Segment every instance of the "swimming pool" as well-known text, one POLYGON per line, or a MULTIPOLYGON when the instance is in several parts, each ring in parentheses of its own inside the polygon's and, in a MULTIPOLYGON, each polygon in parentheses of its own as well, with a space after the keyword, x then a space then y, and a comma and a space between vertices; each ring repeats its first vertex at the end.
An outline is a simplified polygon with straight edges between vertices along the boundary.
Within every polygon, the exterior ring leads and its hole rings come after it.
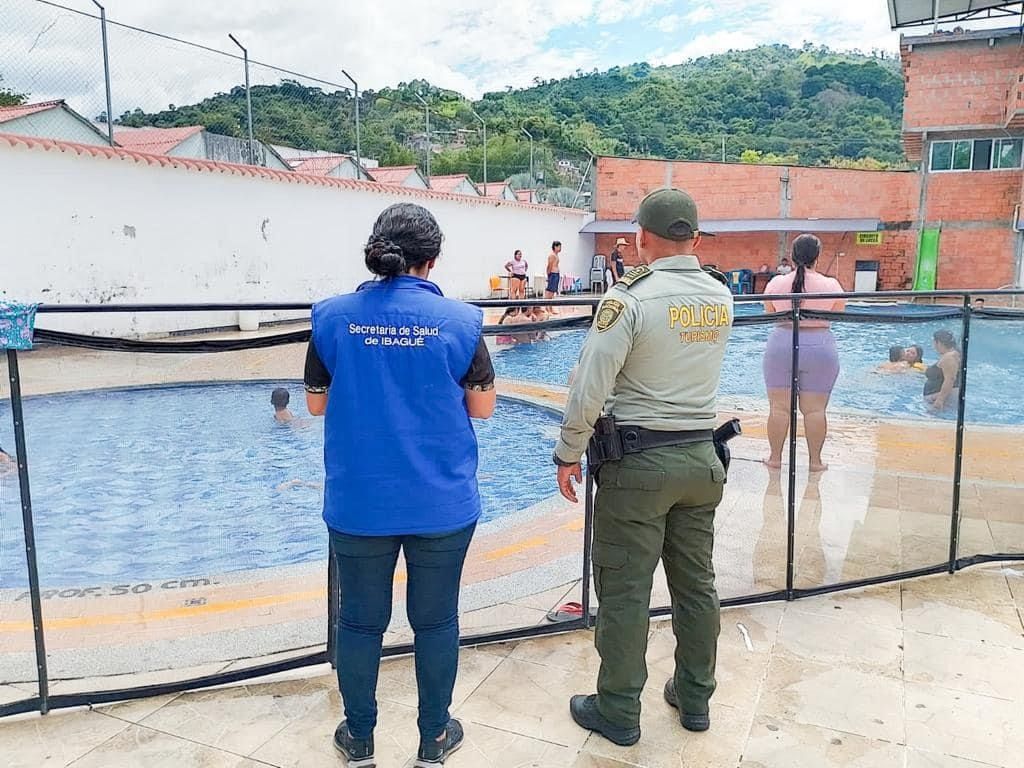
MULTIPOLYGON (((323 461, 323 421, 306 415, 301 385, 295 382, 258 382, 111 390, 29 398, 24 403, 39 569, 43 588, 112 584, 126 580, 205 576, 326 559, 327 536, 321 517, 323 461), (296 427, 273 422, 269 392, 278 385, 291 390, 293 412, 305 421, 296 427), (281 486, 294 480, 312 485, 281 486)), ((553 413, 529 404, 500 400, 493 420, 474 422, 480 443, 480 479, 484 522, 524 508, 557 492, 549 464, 559 421, 553 413)), ((16 477, 0 477, 0 588, 23 588, 27 583, 16 477)), ((9 404, 0 404, 0 445, 11 446, 9 404)))
MULTIPOLYGON (((950 328, 958 339, 961 334, 961 319, 936 320, 930 317, 949 308, 912 305, 884 306, 850 306, 849 311, 864 316, 881 313, 902 315, 907 322, 846 322, 832 323, 840 355, 840 374, 832 397, 832 407, 886 417, 901 417, 955 419, 955 410, 936 416, 927 411, 922 400, 923 374, 882 375, 876 368, 887 359, 890 345, 919 343, 925 350, 926 364, 937 358, 930 342, 934 331, 950 328)), ((971 422, 995 424, 1024 424, 1024 402, 1015 394, 1024 380, 1024 322, 973 318, 971 325, 967 419, 971 422)), ((564 386, 578 355, 587 331, 580 330, 553 335, 547 342, 498 348, 493 357, 499 377, 535 381, 564 386)), ((765 400, 766 394, 761 370, 764 347, 773 324, 734 327, 723 368, 720 392, 724 397, 765 400)), ((763 313, 762 304, 737 304, 737 316, 753 316, 763 313)))

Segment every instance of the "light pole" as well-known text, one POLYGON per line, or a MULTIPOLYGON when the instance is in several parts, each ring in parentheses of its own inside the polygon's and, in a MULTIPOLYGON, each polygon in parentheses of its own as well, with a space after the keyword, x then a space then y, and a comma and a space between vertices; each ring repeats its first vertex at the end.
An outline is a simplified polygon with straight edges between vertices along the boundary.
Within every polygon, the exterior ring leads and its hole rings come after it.
POLYGON ((470 110, 473 115, 481 124, 483 133, 483 183, 486 195, 488 179, 487 168, 487 129, 486 124, 482 117, 474 110, 470 110))
POLYGON ((106 116, 108 140, 109 145, 114 147, 113 121, 112 106, 107 29, 106 21, 105 9, 98 1, 92 0, 93 4, 100 10, 100 14, 104 71, 106 98, 106 116))
POLYGON ((355 110, 355 132, 356 150, 357 178, 361 176, 361 148, 360 125, 360 113, 359 90, 358 84, 346 70, 342 69, 343 74, 352 84, 354 88, 355 110))
POLYGON ((530 168, 531 184, 535 183, 536 178, 534 171, 534 138, 531 133, 526 130, 525 126, 521 126, 521 131, 529 138, 530 144, 530 168))
POLYGON ((229 33, 229 38, 242 50, 244 59, 246 100, 247 104, 248 152, 250 165, 255 165, 252 108, 250 86, 248 50, 236 39, 234 35, 229 33))
POLYGON ((425 169, 428 185, 429 187, 431 172, 430 173, 431 153, 430 114, 428 102, 418 93, 414 93, 415 97, 424 105, 426 118, 426 137, 427 141, 426 150, 426 158, 425 169))

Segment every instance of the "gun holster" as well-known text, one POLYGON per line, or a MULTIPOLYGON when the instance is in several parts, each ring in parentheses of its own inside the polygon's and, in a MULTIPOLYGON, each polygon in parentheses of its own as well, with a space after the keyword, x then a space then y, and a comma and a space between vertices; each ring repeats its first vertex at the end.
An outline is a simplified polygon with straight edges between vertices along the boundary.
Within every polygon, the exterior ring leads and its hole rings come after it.
POLYGON ((716 453, 728 475, 729 466, 731 461, 731 453, 727 443, 735 437, 739 436, 742 432, 739 420, 734 418, 723 424, 714 430, 713 437, 714 446, 716 453))
POLYGON ((613 416, 603 415, 595 422, 594 433, 589 442, 587 451, 588 471, 596 474, 602 464, 611 461, 622 460, 624 453, 622 438, 613 416))

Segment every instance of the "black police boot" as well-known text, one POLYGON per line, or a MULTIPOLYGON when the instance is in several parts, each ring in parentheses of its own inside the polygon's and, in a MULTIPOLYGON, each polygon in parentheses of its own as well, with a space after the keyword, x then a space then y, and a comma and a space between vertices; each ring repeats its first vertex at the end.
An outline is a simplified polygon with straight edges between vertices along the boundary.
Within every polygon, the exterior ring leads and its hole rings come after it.
POLYGON ((431 740, 420 744, 417 758, 414 764, 414 768, 427 768, 442 765, 448 757, 462 746, 464 738, 464 732, 460 722, 452 717, 449 721, 441 740, 431 740))
MULTIPOLYGON (((700 732, 707 731, 710 727, 710 718, 708 714, 688 714, 680 711, 678 716, 683 727, 688 730, 694 732, 700 732)), ((679 706, 674 680, 670 678, 666 683, 664 687, 664 698, 669 705, 678 710, 679 706)))
POLYGON ((342 721, 336 729, 334 736, 334 746, 346 759, 349 768, 377 768, 374 756, 374 743, 372 735, 367 739, 357 739, 350 733, 346 721, 342 721))
POLYGON ((597 705, 597 694, 587 696, 583 695, 573 696, 570 701, 570 712, 573 719, 578 725, 585 729, 596 732, 615 744, 621 746, 631 746, 639 741, 641 733, 639 726, 629 727, 617 726, 605 718, 599 711, 597 705))

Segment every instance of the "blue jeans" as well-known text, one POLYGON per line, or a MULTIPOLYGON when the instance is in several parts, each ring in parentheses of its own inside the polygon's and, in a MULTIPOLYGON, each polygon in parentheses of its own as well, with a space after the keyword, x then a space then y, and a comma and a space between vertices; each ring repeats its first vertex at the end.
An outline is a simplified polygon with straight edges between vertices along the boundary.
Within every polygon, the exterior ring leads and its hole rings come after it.
POLYGON ((406 603, 408 618, 414 633, 415 668, 419 703, 418 725, 422 741, 434 739, 441 735, 449 722, 449 710, 457 671, 459 643, 458 605, 461 576, 466 555, 476 524, 458 531, 439 535, 414 535, 371 537, 348 535, 331 530, 330 535, 339 577, 341 603, 336 645, 336 669, 348 727, 354 738, 365 739, 371 735, 377 722, 376 688, 384 634, 391 620, 394 572, 400 548, 404 550, 408 577, 406 603))

